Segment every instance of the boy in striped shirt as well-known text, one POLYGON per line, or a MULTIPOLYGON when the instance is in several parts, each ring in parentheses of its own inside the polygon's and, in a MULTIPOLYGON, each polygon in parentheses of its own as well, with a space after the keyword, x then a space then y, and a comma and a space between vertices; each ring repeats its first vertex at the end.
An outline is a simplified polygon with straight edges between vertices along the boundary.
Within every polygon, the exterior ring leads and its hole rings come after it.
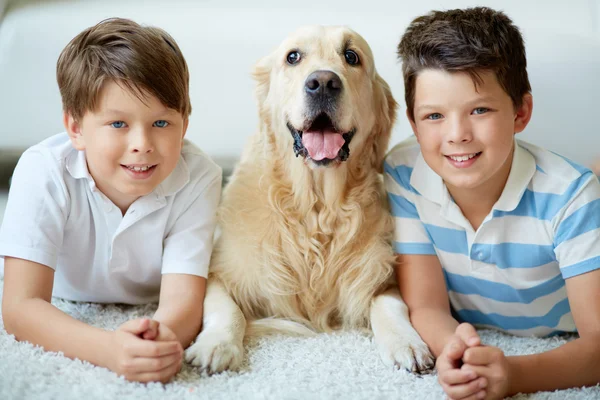
POLYGON ((415 136, 392 149, 385 161, 385 179, 391 210, 395 220, 395 249, 398 257, 397 272, 402 296, 409 308, 411 321, 437 358, 439 381, 451 399, 494 399, 521 392, 531 392, 598 384, 600 376, 600 184, 592 172, 552 152, 515 139, 515 134, 524 130, 531 118, 533 103, 526 68, 525 48, 519 30, 505 14, 484 7, 463 10, 435 11, 414 20, 405 32, 397 50, 403 65, 407 114, 415 136), (565 332, 578 332, 580 337, 554 350, 539 354, 507 357, 499 348, 482 345, 473 325, 495 328, 518 335, 544 336, 565 332))

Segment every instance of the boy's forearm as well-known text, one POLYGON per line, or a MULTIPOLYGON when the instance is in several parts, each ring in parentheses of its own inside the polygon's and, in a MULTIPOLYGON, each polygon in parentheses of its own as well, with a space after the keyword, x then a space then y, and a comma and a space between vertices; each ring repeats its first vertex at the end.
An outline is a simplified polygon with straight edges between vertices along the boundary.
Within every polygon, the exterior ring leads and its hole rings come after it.
POLYGON ((441 354, 444 347, 450 338, 455 332, 456 328, 459 324, 449 313, 443 310, 426 308, 422 308, 409 312, 411 322, 421 337, 429 347, 435 357, 437 357, 441 354))
POLYGON ((596 385, 600 382, 600 335, 576 339, 553 350, 538 354, 507 357, 509 363, 511 382, 508 394, 527 393, 596 385))
POLYGON ((44 300, 37 298, 31 298, 12 305, 3 309, 5 326, 8 333, 15 335, 16 339, 20 341, 26 341, 42 347, 47 351, 62 352, 66 357, 84 360, 98 366, 107 367, 108 362, 106 358, 111 332, 88 325, 71 317, 44 300))
POLYGON ((194 340, 200 331, 202 323, 203 303, 198 304, 193 300, 180 302, 177 307, 171 306, 159 306, 153 318, 158 321, 167 325, 176 335, 181 344, 184 349, 188 347, 190 343, 194 340))

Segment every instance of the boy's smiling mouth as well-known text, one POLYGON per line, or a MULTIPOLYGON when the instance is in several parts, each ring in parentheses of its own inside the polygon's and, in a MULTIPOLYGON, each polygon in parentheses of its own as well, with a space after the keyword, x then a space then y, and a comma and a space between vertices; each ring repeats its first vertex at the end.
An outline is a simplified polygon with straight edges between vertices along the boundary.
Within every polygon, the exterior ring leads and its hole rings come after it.
POLYGON ((121 166, 129 176, 133 177, 135 179, 144 179, 150 177, 153 173, 157 165, 158 164, 133 164, 129 165, 121 164, 121 166))
POLYGON ((457 154, 445 155, 448 161, 454 166, 460 168, 465 168, 470 166, 478 159, 482 152, 476 152, 474 153, 467 153, 457 154))
POLYGON ((121 165, 124 167, 135 172, 144 172, 151 168, 153 168, 157 165, 147 164, 149 165, 121 165))

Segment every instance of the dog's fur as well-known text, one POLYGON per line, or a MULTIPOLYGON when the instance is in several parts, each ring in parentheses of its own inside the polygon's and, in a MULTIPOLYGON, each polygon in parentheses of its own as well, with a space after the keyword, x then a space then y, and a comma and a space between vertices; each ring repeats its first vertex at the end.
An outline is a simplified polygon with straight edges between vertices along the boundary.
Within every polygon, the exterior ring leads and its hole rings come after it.
POLYGON ((431 367, 431 357, 427 348, 409 322, 407 310, 399 295, 393 277, 394 254, 391 245, 393 222, 387 210, 381 176, 383 160, 396 114, 396 103, 387 84, 376 72, 371 51, 364 39, 346 27, 304 27, 283 42, 275 52, 261 60, 255 69, 260 122, 258 133, 252 138, 224 192, 219 214, 221 234, 215 246, 205 303, 203 331, 186 353, 186 360, 214 372, 238 367, 242 359, 246 319, 250 321, 247 333, 262 334, 275 330, 304 334, 335 329, 372 327, 384 361, 416 371, 431 367), (299 141, 301 132, 309 129, 319 114, 325 112, 338 132, 345 133, 346 146, 334 160, 315 161, 299 141), (341 86, 335 96, 315 101, 306 88, 308 77, 316 71, 326 71, 328 77, 338 75, 341 86), (358 55, 359 64, 351 65, 346 58, 347 49, 358 55), (297 50, 301 60, 293 65, 288 62, 288 54, 297 50))

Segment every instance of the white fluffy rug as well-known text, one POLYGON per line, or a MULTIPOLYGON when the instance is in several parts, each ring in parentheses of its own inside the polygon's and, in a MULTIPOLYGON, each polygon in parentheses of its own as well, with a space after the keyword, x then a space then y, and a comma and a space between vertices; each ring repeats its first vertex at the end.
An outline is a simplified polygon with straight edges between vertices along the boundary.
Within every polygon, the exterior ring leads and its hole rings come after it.
MULTIPOLYGON (((56 353, 48 353, 27 343, 20 343, 5 332, 3 323, 0 318, 0 400, 46 399, 77 400, 108 399, 178 399, 411 399, 440 399, 444 397, 434 375, 418 377, 403 371, 389 369, 383 366, 371 338, 357 332, 348 332, 305 339, 285 337, 272 337, 248 344, 246 358, 242 372, 207 376, 186 365, 173 381, 167 385, 130 383, 106 369, 97 367, 85 362, 71 360, 56 353)), ((104 306, 86 303, 75 303, 54 299, 53 304, 78 319, 102 328, 113 329, 128 319, 143 316, 151 316, 156 306, 133 307, 117 305, 104 306)), ((480 331, 484 342, 501 347, 509 354, 519 354, 540 352, 564 344, 565 338, 538 339, 510 337, 493 331, 480 331)), ((518 395, 515 399, 600 399, 600 387, 545 393, 538 393, 530 396, 518 395)))

